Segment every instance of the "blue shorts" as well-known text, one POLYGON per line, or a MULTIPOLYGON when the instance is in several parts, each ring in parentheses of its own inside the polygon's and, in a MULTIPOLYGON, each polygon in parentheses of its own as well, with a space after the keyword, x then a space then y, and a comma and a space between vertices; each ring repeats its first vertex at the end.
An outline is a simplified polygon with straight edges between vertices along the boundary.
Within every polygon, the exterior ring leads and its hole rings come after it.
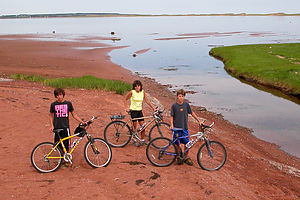
MULTIPOLYGON (((188 129, 183 129, 185 130, 179 130, 173 131, 173 141, 175 138, 175 134, 177 134, 178 132, 179 137, 189 136, 189 132, 188 129)), ((186 138, 181 138, 176 141, 175 144, 179 145, 179 142, 185 144, 187 144, 189 141, 189 137, 184 137, 186 138)))

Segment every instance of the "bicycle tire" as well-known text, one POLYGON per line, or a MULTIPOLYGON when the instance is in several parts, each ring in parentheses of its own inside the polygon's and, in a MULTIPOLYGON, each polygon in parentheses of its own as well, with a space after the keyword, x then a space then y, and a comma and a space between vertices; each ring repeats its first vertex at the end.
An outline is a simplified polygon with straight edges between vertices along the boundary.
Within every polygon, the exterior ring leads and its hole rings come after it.
POLYGON ((207 141, 209 142, 212 155, 210 155, 206 143, 202 144, 198 151, 197 155, 197 159, 198 163, 202 169, 209 171, 220 170, 218 169, 222 168, 226 161, 227 157, 227 153, 225 148, 220 142, 214 141, 207 141))
POLYGON ((172 134, 170 128, 170 124, 169 124, 165 122, 161 122, 152 126, 149 132, 149 141, 150 141, 155 138, 160 137, 166 137, 170 135, 172 138, 172 134), (168 133, 169 131, 169 135, 168 133))
POLYGON ((44 142, 35 146, 31 153, 31 162, 34 168, 38 171, 44 173, 53 172, 57 170, 60 166, 62 162, 62 158, 58 158, 63 156, 62 155, 60 148, 55 148, 55 149, 51 154, 50 156, 55 157, 57 158, 47 158, 46 159, 47 153, 48 155, 55 145, 53 143, 49 142, 44 142))
POLYGON ((87 142, 84 148, 84 156, 88 164, 94 168, 105 167, 110 163, 112 156, 112 152, 110 147, 108 143, 104 140, 100 138, 92 138, 91 140, 87 142))
POLYGON ((154 165, 160 167, 166 167, 171 165, 175 160, 177 155, 177 151, 175 146, 169 138, 161 137, 157 137, 149 142, 148 146, 147 144, 146 153, 147 159, 154 165))
POLYGON ((125 122, 121 121, 112 121, 105 127, 104 132, 104 137, 105 141, 113 147, 122 147, 126 146, 129 142, 131 138, 132 134, 130 128, 125 122))

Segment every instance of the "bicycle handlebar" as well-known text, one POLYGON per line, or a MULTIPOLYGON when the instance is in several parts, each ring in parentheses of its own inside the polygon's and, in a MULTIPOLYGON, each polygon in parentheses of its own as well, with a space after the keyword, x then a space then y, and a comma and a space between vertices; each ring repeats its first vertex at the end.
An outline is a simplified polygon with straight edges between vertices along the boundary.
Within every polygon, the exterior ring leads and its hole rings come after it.
POLYGON ((93 116, 91 119, 84 124, 80 123, 80 126, 84 126, 85 127, 91 124, 92 123, 94 123, 92 122, 100 116, 95 116, 97 117, 93 116))
POLYGON ((207 125, 201 124, 201 128, 205 129, 206 128, 213 128, 211 127, 215 124, 214 123, 213 121, 210 125, 207 125))

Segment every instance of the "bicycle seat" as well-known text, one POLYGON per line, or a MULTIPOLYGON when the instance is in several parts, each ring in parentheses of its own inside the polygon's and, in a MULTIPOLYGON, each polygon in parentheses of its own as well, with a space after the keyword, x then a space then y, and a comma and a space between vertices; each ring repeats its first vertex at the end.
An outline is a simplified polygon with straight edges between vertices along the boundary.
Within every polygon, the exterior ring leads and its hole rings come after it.
POLYGON ((125 117, 125 115, 114 115, 110 116, 110 119, 113 120, 120 119, 124 119, 125 117))

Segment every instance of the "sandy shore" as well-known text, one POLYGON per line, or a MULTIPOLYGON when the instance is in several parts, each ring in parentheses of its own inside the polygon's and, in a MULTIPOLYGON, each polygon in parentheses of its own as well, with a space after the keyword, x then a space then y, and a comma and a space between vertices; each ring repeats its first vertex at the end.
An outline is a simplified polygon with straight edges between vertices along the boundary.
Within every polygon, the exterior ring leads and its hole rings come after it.
MULTIPOLYGON (((82 150, 84 145, 80 145, 73 155, 74 164, 72 168, 60 169, 54 173, 46 174, 40 174, 30 164, 30 154, 35 145, 44 141, 53 141, 53 135, 48 132, 49 127, 48 116, 50 103, 55 100, 52 93, 53 89, 33 82, 19 81, 0 81, 0 95, 1 131, 0 140, 1 152, 0 175, 1 179, 0 188, 1 199, 86 199, 90 198, 103 199, 214 199, 300 199, 300 160, 287 154, 279 149, 276 145, 258 139, 252 135, 250 130, 231 123, 208 111, 202 111, 198 108, 193 108, 200 117, 207 119, 207 123, 214 121, 215 125, 210 138, 219 141, 227 148, 228 159, 225 165, 221 170, 213 172, 204 171, 198 165, 196 160, 197 146, 192 149, 190 154, 195 166, 179 165, 174 165, 164 168, 158 168, 150 164, 145 155, 145 147, 135 147, 130 144, 120 149, 113 149, 113 157, 109 166, 105 168, 93 169, 85 162, 82 150), (65 188, 59 194, 58 189, 61 185, 65 188)), ((22 35, 0 36, 0 63, 1 77, 7 77, 11 74, 18 73, 32 74, 53 77, 67 77, 89 75, 110 79, 124 80, 130 83, 138 77, 122 67, 112 63, 107 53, 116 48, 103 44, 93 43, 88 40, 79 40, 71 42, 55 42, 24 39, 22 35), (86 49, 78 47, 96 47, 100 47, 96 49, 86 49)), ((123 112, 123 96, 111 92, 92 90, 80 90, 66 89, 66 99, 72 101, 78 116, 87 119, 93 115, 98 115, 102 117, 94 123, 93 131, 96 136, 103 137, 104 126, 109 122, 109 115, 123 112)), ((175 98, 166 88, 147 78, 141 78, 146 92, 150 94, 152 101, 160 104, 167 109, 165 120, 169 121, 168 115, 169 109, 175 98)), ((190 124, 191 132, 197 131, 197 125, 191 120, 190 124)), ((77 122, 71 118, 71 128, 73 132, 77 122)), ((150 108, 145 105, 145 113, 150 114, 150 108)), ((27 35, 27 38, 38 37, 27 35)))

